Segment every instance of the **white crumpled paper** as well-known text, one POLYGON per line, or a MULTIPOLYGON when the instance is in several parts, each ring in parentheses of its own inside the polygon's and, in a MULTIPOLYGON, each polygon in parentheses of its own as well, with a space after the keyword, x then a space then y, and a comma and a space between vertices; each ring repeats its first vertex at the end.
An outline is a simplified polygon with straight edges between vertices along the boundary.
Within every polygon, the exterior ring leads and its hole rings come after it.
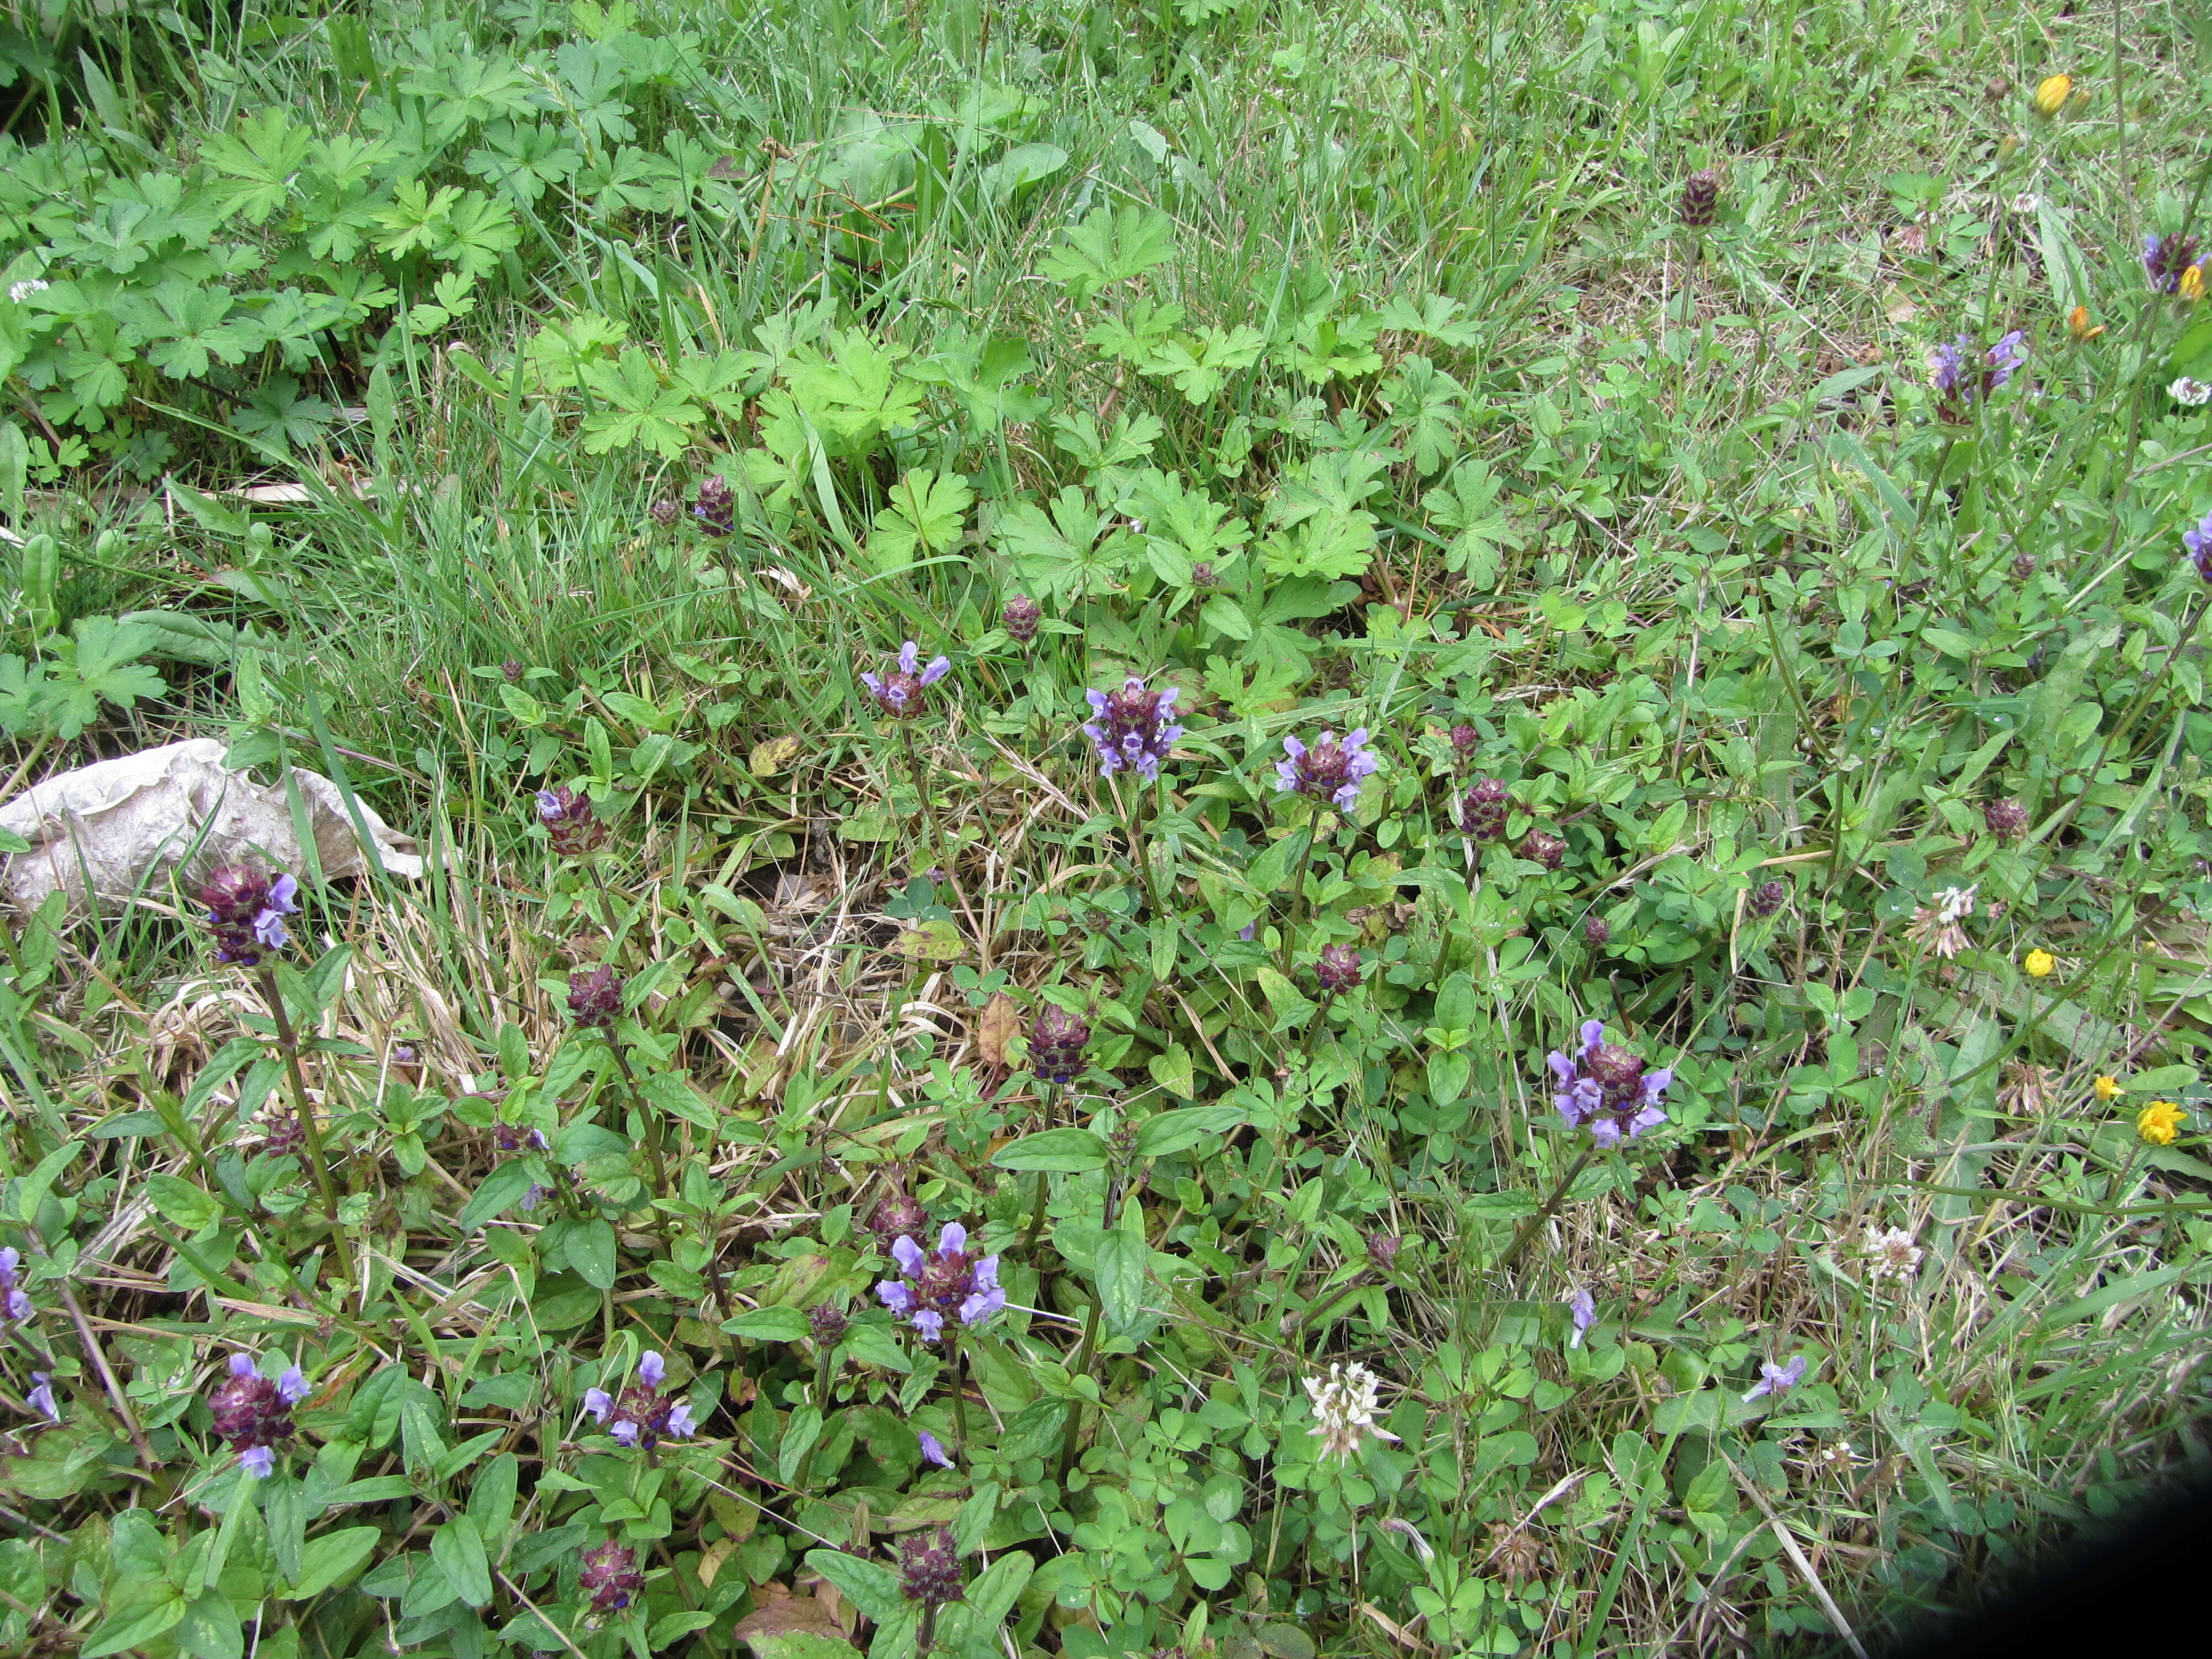
MULTIPOLYGON (((82 912, 88 876, 93 895, 111 903, 170 896, 170 873, 189 859, 186 881, 219 865, 250 860, 270 868, 305 873, 288 792, 283 781, 267 787, 222 764, 226 744, 198 738, 100 763, 46 779, 0 808, 0 825, 31 842, 31 851, 8 856, 0 890, 17 908, 33 909, 58 887, 70 893, 74 911, 82 912)), ((326 878, 367 873, 368 869, 343 797, 330 779, 295 768, 291 774, 326 878)), ((412 878, 424 868, 411 838, 392 830, 363 803, 360 813, 386 871, 412 878)))

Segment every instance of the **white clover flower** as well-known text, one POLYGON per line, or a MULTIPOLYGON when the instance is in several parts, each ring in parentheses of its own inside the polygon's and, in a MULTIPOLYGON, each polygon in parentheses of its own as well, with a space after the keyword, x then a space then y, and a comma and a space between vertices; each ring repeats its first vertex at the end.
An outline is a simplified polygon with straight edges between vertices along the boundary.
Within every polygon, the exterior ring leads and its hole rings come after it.
POLYGON ((1869 1260, 1869 1279, 1875 1282, 1891 1277, 1901 1282, 1914 1275, 1924 1254, 1914 1243, 1912 1234, 1901 1228, 1881 1229, 1869 1225, 1865 1230, 1863 1253, 1869 1260))
POLYGON ((26 279, 13 283, 9 289, 9 296, 13 302, 21 303, 30 296, 46 290, 50 285, 41 279, 26 279))
POLYGON ((2199 407, 2212 400, 2212 385, 2184 375, 2172 383, 2166 389, 2170 397, 2185 407, 2199 407))
POLYGON ((1964 888, 1948 887, 1936 894, 1935 905, 1917 907, 1908 937, 1928 943, 1938 956, 1948 960, 1968 944, 1960 921, 1973 915, 1978 884, 1964 888))
POLYGON ((1362 1364, 1332 1363, 1328 1377, 1309 1376, 1303 1382, 1312 1403, 1316 1425, 1308 1432, 1322 1441, 1322 1456, 1335 1455, 1348 1462, 1359 1450, 1363 1434, 1394 1443, 1400 1437, 1374 1424, 1380 1380, 1362 1364))

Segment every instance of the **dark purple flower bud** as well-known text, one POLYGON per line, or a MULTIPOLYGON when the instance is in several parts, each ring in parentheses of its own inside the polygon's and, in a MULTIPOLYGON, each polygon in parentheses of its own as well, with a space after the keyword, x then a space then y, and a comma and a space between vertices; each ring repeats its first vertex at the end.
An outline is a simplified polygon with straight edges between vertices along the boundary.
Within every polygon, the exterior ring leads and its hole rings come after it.
POLYGON ((1002 611, 1002 624, 1010 638, 1018 643, 1027 644, 1035 640, 1042 617, 1041 609, 1034 599, 1025 595, 1016 595, 1006 601, 1002 611))
POLYGON ((1325 993, 1334 995, 1354 988, 1361 982, 1364 971, 1360 952, 1350 945, 1333 944, 1322 947, 1316 961, 1315 973, 1317 982, 1325 993))
POLYGON ((1207 592, 1219 586, 1218 574, 1211 561, 1201 561, 1194 565, 1190 576, 1190 586, 1194 591, 1207 592))
POLYGON ((1599 1147, 1612 1147, 1667 1121, 1659 1103, 1672 1079, 1672 1068, 1648 1070, 1643 1058, 1631 1050, 1604 1042, 1604 1023, 1591 1019, 1581 1027, 1581 1045, 1574 1056, 1553 1050, 1547 1060, 1559 1084, 1554 1103, 1570 1128, 1587 1127, 1599 1147))
POLYGON ((867 1224, 879 1248, 887 1252, 892 1241, 902 1237, 917 1237, 927 1228, 927 1213, 910 1194, 901 1190, 888 1193, 878 1204, 867 1224))
POLYGON ((731 486, 718 475, 703 480, 699 485, 692 510, 694 515, 705 532, 717 536, 729 535, 735 528, 736 495, 731 486))
POLYGON ((279 1108, 270 1113, 265 1121, 265 1133, 262 1149, 264 1154, 273 1158, 296 1154, 302 1147, 305 1139, 303 1127, 295 1112, 279 1108))
POLYGON ((902 1277, 879 1281, 877 1289, 883 1304, 918 1330, 926 1342, 939 1340, 948 1319, 956 1316, 964 1327, 981 1323, 1006 1306, 1006 1293, 997 1282, 998 1255, 969 1250, 967 1230, 959 1223, 947 1223, 941 1231, 938 1249, 926 1253, 912 1236, 897 1237, 890 1249, 902 1277))
POLYGON ((2185 553, 2201 578, 2207 582, 2212 582, 2212 512, 2208 512, 2195 527, 2184 532, 2182 538, 2185 553))
POLYGON ((1610 925, 1601 917, 1593 914, 1586 917, 1583 928, 1583 938, 1587 945, 1593 950, 1602 949, 1610 941, 1610 925))
POLYGON ((1460 825, 1463 832, 1476 842, 1494 842, 1504 836, 1507 820, 1508 789, 1503 781, 1485 777, 1477 779, 1463 796, 1461 807, 1460 825))
POLYGON ((1472 757, 1480 742, 1479 733, 1471 725, 1461 723, 1454 726, 1449 731, 1449 739, 1455 758, 1463 761, 1472 757))
POLYGON ((579 1588, 586 1595, 592 1613, 603 1616, 625 1609, 644 1584, 643 1574, 637 1570, 635 1550, 610 1540, 582 1553, 579 1588))
POLYGON ((2033 575, 2039 568, 2039 562, 2035 555, 2024 551, 2015 554, 2010 567, 2016 579, 2024 580, 2033 575))
POLYGON ((1402 1247, 1403 1240, 1400 1236, 1379 1229, 1369 1232, 1365 1238, 1366 1248, 1370 1257, 1379 1267, 1387 1270, 1392 1267, 1402 1247))
POLYGON ((900 1573, 902 1591, 905 1598, 930 1611, 959 1599, 964 1586, 964 1577, 951 1529, 940 1525, 932 1533, 915 1532, 900 1540, 900 1573))
POLYGON ((680 505, 674 498, 657 498, 648 507, 648 516, 656 526, 665 529, 675 525, 683 513, 680 505))
POLYGON ((2145 234, 2142 263, 2150 287, 2158 293, 2174 294, 2179 290, 2184 272, 2195 263, 2197 246, 2195 238, 2177 234, 2145 234))
POLYGON ((621 1012, 624 981, 611 967, 600 966, 571 976, 568 1001, 575 1024, 585 1029, 605 1029, 612 1026, 621 1012))
POLYGON ((1279 793, 1294 793, 1328 801, 1347 814, 1356 807, 1363 781, 1379 769, 1379 760, 1366 745, 1369 732, 1359 727, 1340 740, 1326 729, 1310 747, 1294 737, 1284 738, 1285 759, 1276 763, 1279 793))
POLYGON ((1540 865, 1547 871, 1556 871, 1562 866, 1567 848, 1564 838, 1540 830, 1532 830, 1524 840, 1521 851, 1522 859, 1540 865))
POLYGON ((2007 799, 1986 802, 1984 810, 1985 826, 1990 834, 2004 840, 2018 840, 2024 833, 2028 824, 2028 812, 2023 803, 2016 799, 2007 799))
POLYGON ((843 1338, 848 1325, 847 1315, 831 1303, 817 1304, 809 1312, 810 1333, 814 1341, 823 1349, 834 1348, 843 1338))
POLYGON ((1133 770, 1143 781, 1152 782, 1185 728, 1172 722, 1172 706, 1179 692, 1173 687, 1148 691, 1142 679, 1130 676, 1120 690, 1109 695, 1092 688, 1085 694, 1095 717, 1081 728, 1092 743, 1101 765, 1101 776, 1110 777, 1123 769, 1133 770))
POLYGON ((1087 1021, 1056 1005, 1048 1005, 1035 1018, 1030 1034, 1030 1071, 1041 1080, 1063 1086, 1073 1082, 1083 1069, 1085 1051, 1091 1034, 1087 1021))
POLYGON ((951 668, 950 659, 941 654, 922 665, 917 642, 909 640, 902 645, 895 669, 880 676, 873 672, 864 672, 859 677, 870 693, 879 711, 893 718, 907 718, 922 712, 921 690, 945 677, 951 668))
POLYGON ((1680 219, 1685 225, 1692 228, 1703 228, 1711 225, 1714 220, 1720 184, 1717 173, 1711 170, 1703 170, 1691 175, 1684 185, 1680 207, 1680 219))
POLYGON ((19 1271, 21 1259, 19 1251, 13 1247, 0 1248, 0 1323, 24 1322, 30 1317, 33 1310, 30 1298, 21 1287, 19 1271))
POLYGON ((564 787, 536 791, 535 799, 540 821, 545 827, 556 854, 563 857, 585 857, 597 850, 605 839, 608 826, 599 817, 588 794, 564 787))
POLYGON ((279 1380, 273 1382, 260 1374, 252 1356, 238 1352, 229 1358, 228 1376, 210 1393, 207 1400, 215 1435, 229 1442, 245 1468, 256 1477, 266 1477, 274 1472, 274 1449, 293 1434, 292 1407, 311 1391, 299 1366, 289 1367, 279 1380))
POLYGON ((526 671, 525 665, 518 659, 510 658, 503 661, 501 665, 501 672, 504 680, 510 684, 520 683, 526 671))
POLYGON ((216 943, 216 960, 253 968, 289 941, 283 918, 297 913, 297 881, 289 874, 270 875, 249 866, 228 865, 210 872, 198 895, 209 911, 209 926, 216 943))
POLYGON ((1766 881, 1753 891, 1749 907, 1755 916, 1762 918, 1772 915, 1783 907, 1789 896, 1789 886, 1785 879, 1778 878, 1766 881))

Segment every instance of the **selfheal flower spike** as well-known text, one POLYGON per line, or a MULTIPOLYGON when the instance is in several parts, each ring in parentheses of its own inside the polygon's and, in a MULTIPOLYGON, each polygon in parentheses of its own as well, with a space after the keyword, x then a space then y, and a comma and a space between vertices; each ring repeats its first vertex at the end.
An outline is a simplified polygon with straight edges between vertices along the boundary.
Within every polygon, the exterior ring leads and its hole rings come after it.
POLYGON ((1559 1084, 1554 1103, 1570 1128, 1587 1127, 1597 1146, 1612 1148, 1625 1139, 1632 1139, 1668 1120, 1659 1103, 1672 1078, 1671 1067, 1648 1071, 1641 1055, 1606 1042, 1604 1023, 1590 1019, 1581 1027, 1581 1045, 1573 1057, 1554 1050, 1547 1060, 1559 1084))
POLYGON ((21 1322, 29 1319, 33 1310, 32 1301, 21 1286, 19 1269, 21 1259, 19 1251, 13 1247, 0 1248, 0 1322, 21 1322))
POLYGON ((311 1392, 301 1367, 292 1364, 276 1382, 261 1375, 252 1356, 240 1352, 230 1356, 228 1377, 208 1394, 208 1401, 214 1432, 240 1454, 241 1464, 256 1478, 264 1478, 274 1473, 274 1449, 293 1435, 292 1408, 311 1392))
POLYGON ((611 967, 600 966, 571 976, 568 1001, 573 1018, 580 1028, 604 1030, 612 1026, 621 1012, 624 981, 611 967))
POLYGON ((929 1611, 959 1599, 964 1585, 964 1577, 951 1528, 939 1525, 932 1534, 913 1533, 900 1540, 900 1578, 902 1596, 929 1611))
POLYGON ((911 1236, 895 1240, 890 1250, 902 1277, 880 1281, 877 1288, 882 1303, 917 1330, 926 1342, 934 1343, 941 1338, 948 1317, 957 1316, 963 1327, 982 1323, 1006 1305, 1006 1293, 997 1282, 998 1256, 969 1250, 967 1230, 959 1223, 945 1224, 936 1250, 927 1253, 911 1236))
POLYGON ((1145 782, 1153 782, 1185 728, 1173 722, 1173 705, 1178 694, 1176 687, 1148 691, 1141 678, 1127 677, 1121 689, 1109 695, 1092 688, 1085 694, 1095 718, 1080 728, 1092 743, 1104 778, 1131 769, 1145 782))
POLYGON ((1324 992, 1333 995, 1354 988, 1362 981, 1364 971, 1360 954, 1355 947, 1346 945, 1329 945, 1322 948, 1316 961, 1315 970, 1316 981, 1324 992))
POLYGON ((1073 1082, 1084 1068, 1084 1053, 1091 1031, 1084 1018, 1054 1005, 1048 1005, 1035 1018, 1030 1034, 1030 1070, 1040 1080, 1063 1087, 1073 1082))
POLYGON ((1504 781, 1494 778, 1486 777, 1477 779, 1462 799, 1459 825, 1465 834, 1476 842, 1494 842, 1504 836, 1507 821, 1508 787, 1504 781))
POLYGON ((635 1550, 610 1540, 582 1553, 579 1587, 586 1595, 593 1613, 601 1616, 624 1609, 644 1584, 644 1576, 637 1571, 635 1550))
POLYGON ((608 826, 600 819, 589 796, 574 789, 563 787, 538 790, 534 795, 539 817, 557 856, 586 857, 605 842, 608 826))
POLYGON ((1034 599, 1025 595, 1015 595, 1005 603, 1002 611, 1002 625, 1010 638, 1018 643, 1027 645, 1036 638, 1042 618, 1041 609, 1034 599))
POLYGON ((199 900, 208 908, 210 927, 216 944, 216 961, 249 967, 259 966, 265 955, 281 949, 289 941, 283 918, 297 913, 297 880, 287 872, 272 876, 248 866, 225 866, 212 872, 199 889, 199 900))
POLYGON ((736 494, 728 483, 718 476, 711 476, 700 483, 692 511, 704 532, 718 537, 730 534, 735 529, 736 494))
POLYGON ((583 1398, 584 1409, 614 1438, 626 1446, 651 1449, 664 1438, 689 1437, 696 1428, 686 1401, 664 1397, 659 1391, 665 1376, 665 1363, 659 1352, 647 1350, 640 1358, 635 1380, 617 1396, 600 1388, 587 1389, 583 1398))
POLYGON ((917 642, 909 640, 902 644, 894 669, 882 675, 864 672, 860 677, 881 712, 895 719, 911 717, 921 712, 921 691, 945 677, 951 668, 950 658, 940 655, 922 665, 917 642))
POLYGON ((1340 740, 1326 729, 1310 747, 1292 735, 1283 738, 1286 758, 1276 763, 1279 793, 1294 793, 1328 801, 1347 814, 1357 806, 1362 781, 1379 769, 1379 760, 1366 746, 1369 732, 1359 727, 1340 740))
POLYGON ((2182 538, 2185 550, 2200 577, 2207 582, 2212 582, 2212 512, 2208 512, 2197 526, 2184 532, 2182 538))

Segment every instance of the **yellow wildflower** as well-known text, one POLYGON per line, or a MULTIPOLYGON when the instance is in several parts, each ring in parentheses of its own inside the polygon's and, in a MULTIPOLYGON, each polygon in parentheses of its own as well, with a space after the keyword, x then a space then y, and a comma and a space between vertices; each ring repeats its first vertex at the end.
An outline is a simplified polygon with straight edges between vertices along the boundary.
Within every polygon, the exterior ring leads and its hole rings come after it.
POLYGON ((2076 305, 2069 314, 2069 325, 2073 338, 2078 342, 2085 342, 2098 337, 2106 331, 2103 325, 2092 325, 2091 315, 2086 305, 2076 305))
POLYGON ((2204 292, 2205 283, 2201 264, 2191 264, 2180 273, 2178 283, 2178 292, 2181 298, 2192 301, 2200 298, 2204 292))
POLYGON ((2097 1077, 2093 1085, 2093 1091, 2100 1101, 2110 1102, 2124 1091, 2115 1077, 2106 1075, 2097 1077))
POLYGON ((2073 89, 2071 77, 2064 74, 2057 74, 2045 78, 2039 84, 2032 100, 2033 107, 2037 114, 2047 118, 2055 116, 2066 103, 2073 89))
POLYGON ((2183 1116, 2182 1109, 2173 1102, 2153 1101, 2138 1115, 2136 1121, 2137 1133, 2145 1143, 2158 1146, 2171 1146, 2177 1139, 2183 1116))
POLYGON ((2029 976, 2039 979, 2045 977, 2051 974, 2057 964, 2055 957, 2049 951, 2039 948, 2028 951, 2023 960, 2024 969, 2029 976))

